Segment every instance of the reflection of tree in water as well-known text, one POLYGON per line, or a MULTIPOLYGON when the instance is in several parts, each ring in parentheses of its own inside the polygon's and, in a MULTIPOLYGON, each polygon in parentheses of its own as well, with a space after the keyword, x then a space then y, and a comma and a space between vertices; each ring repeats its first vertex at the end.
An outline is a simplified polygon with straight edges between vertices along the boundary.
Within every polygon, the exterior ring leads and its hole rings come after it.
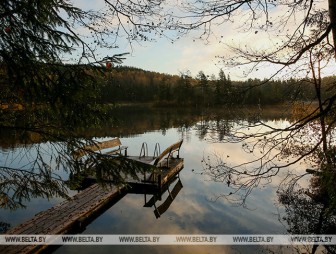
MULTIPOLYGON (((310 184, 306 188, 300 187, 298 180, 302 175, 296 179, 292 178, 287 184, 283 184, 279 190, 278 195, 280 204, 284 206, 286 214, 280 219, 284 224, 290 234, 315 235, 323 235, 334 234, 336 231, 336 202, 335 169, 336 163, 335 158, 335 148, 333 144, 333 132, 325 137, 329 142, 326 146, 319 147, 310 155, 309 160, 315 168, 305 170, 310 177, 310 184)), ((329 253, 336 253, 336 246, 324 245, 320 247, 316 244, 307 248, 308 253, 316 253, 317 250, 323 248, 323 251, 329 253)), ((314 123, 311 127, 319 129, 314 123)))
POLYGON ((67 198, 67 192, 62 177, 59 175, 58 170, 63 169, 66 164, 64 153, 56 155, 56 151, 60 152, 60 145, 44 144, 37 144, 35 145, 27 145, 23 147, 2 152, 1 156, 2 162, 0 173, 0 204, 1 208, 14 209, 24 207, 24 203, 33 198, 41 197, 45 198, 60 197, 67 198))
MULTIPOLYGON (((319 181, 318 177, 314 176, 312 185, 308 189, 300 188, 297 184, 284 186, 278 191, 279 203, 284 206, 285 211, 285 215, 280 215, 280 220, 285 226, 289 234, 306 235, 321 235, 334 234, 336 231, 336 211, 330 202, 332 199, 327 198, 328 192, 321 196, 322 188, 314 187, 314 182, 319 181), (313 187, 314 193, 310 192, 313 187)), ((336 253, 336 246, 324 245, 325 250, 329 253, 336 253)), ((306 247, 309 254, 317 251, 318 245, 306 247)))
MULTIPOLYGON (((206 129, 217 128, 218 132, 210 137, 213 142, 234 143, 240 144, 241 148, 246 152, 246 160, 241 159, 237 164, 230 164, 229 155, 215 154, 203 157, 203 175, 208 176, 213 181, 223 183, 223 193, 217 197, 223 197, 236 204, 246 206, 248 197, 254 189, 258 189, 271 182, 274 176, 279 175, 284 179, 280 184, 278 193, 279 201, 285 208, 285 214, 282 219, 289 233, 306 235, 317 234, 332 234, 336 232, 336 192, 335 183, 336 177, 335 170, 336 162, 335 133, 334 129, 335 119, 333 105, 325 102, 331 108, 316 108, 314 103, 292 103, 287 110, 293 113, 289 121, 277 125, 259 118, 243 119, 239 123, 235 121, 222 140, 219 139, 220 128, 210 124, 206 129), (296 172, 293 168, 301 163, 313 168, 302 173, 296 172), (312 177, 309 188, 304 189, 299 187, 300 181, 307 177, 312 177)), ((306 252, 314 254, 319 246, 308 246, 306 252)), ((324 252, 335 253, 335 246, 325 246, 324 252)))
POLYGON ((71 161, 75 167, 72 167, 74 170, 70 172, 69 179, 66 184, 70 189, 75 190, 79 190, 84 189, 93 182, 97 182, 103 187, 110 185, 116 185, 118 186, 127 185, 127 180, 132 179, 136 180, 140 180, 138 175, 144 175, 145 173, 152 172, 152 167, 136 161, 127 158, 122 156, 111 156, 97 153, 92 153, 89 159, 84 160, 80 161, 76 160, 71 161))
POLYGON ((68 188, 73 189, 80 189, 83 182, 88 176, 94 176, 95 180, 103 185, 110 184, 123 184, 128 176, 136 177, 139 170, 144 170, 142 165, 136 163, 118 156, 105 156, 99 153, 91 152, 86 155, 85 161, 81 161, 74 159, 72 155, 75 150, 80 149, 89 144, 94 144, 94 141, 88 139, 84 144, 82 139, 76 139, 74 138, 65 142, 49 142, 40 144, 28 145, 15 149, 2 152, 2 157, 3 165, 0 166, 0 207, 6 209, 15 209, 25 207, 25 203, 29 201, 33 198, 45 198, 50 199, 56 197, 68 198, 68 188))
MULTIPOLYGON (((229 110, 224 116, 223 112, 219 112, 215 111, 202 112, 201 120, 193 127, 196 131, 196 135, 202 140, 206 139, 207 140, 218 142, 224 141, 225 138, 229 135, 234 124, 237 119, 237 115, 232 115, 229 110)), ((237 113, 238 115, 238 110, 237 113)))
POLYGON ((5 222, 0 222, 0 234, 2 234, 6 232, 10 227, 10 224, 5 222))

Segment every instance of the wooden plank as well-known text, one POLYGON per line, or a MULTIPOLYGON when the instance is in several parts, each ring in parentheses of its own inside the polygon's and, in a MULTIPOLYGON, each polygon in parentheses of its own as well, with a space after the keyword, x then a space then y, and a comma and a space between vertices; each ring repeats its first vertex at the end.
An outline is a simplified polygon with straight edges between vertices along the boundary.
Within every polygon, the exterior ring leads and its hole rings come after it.
POLYGON ((39 214, 30 220, 31 221, 26 222, 24 226, 21 225, 15 228, 17 229, 8 231, 9 234, 29 234, 33 233, 36 234, 40 233, 43 234, 47 232, 53 234, 59 234, 57 227, 68 228, 64 226, 67 222, 63 222, 63 224, 55 223, 55 221, 66 220, 75 220, 79 218, 92 209, 93 205, 99 205, 102 199, 106 198, 110 198, 116 194, 117 190, 112 190, 110 193, 106 192, 99 187, 97 183, 93 187, 89 189, 90 193, 85 191, 81 192, 79 196, 74 196, 71 200, 62 202, 60 205, 58 205, 39 214), (88 195, 83 198, 83 194, 88 194, 88 195))
POLYGON ((159 164, 158 163, 168 155, 168 158, 173 152, 178 151, 179 153, 179 150, 183 142, 183 140, 182 140, 178 142, 173 144, 167 148, 155 159, 154 164, 155 166, 159 164))
POLYGON ((151 164, 156 158, 157 157, 149 156, 127 156, 127 158, 132 160, 147 164, 151 164))
POLYGON ((30 220, 8 231, 8 234, 25 234, 32 233, 27 231, 30 230, 33 224, 34 225, 43 224, 44 222, 49 220, 49 217, 45 215, 47 215, 52 216, 58 212, 59 211, 64 211, 66 215, 70 210, 73 206, 83 205, 83 200, 85 200, 85 196, 90 196, 89 200, 93 196, 98 194, 101 188, 96 184, 92 186, 79 193, 70 199, 63 202, 45 211, 41 212, 36 215, 30 220))
POLYGON ((165 185, 170 179, 180 171, 183 169, 184 165, 184 160, 182 159, 175 159, 171 158, 169 161, 170 166, 167 170, 167 168, 162 169, 161 185, 165 185))
POLYGON ((109 151, 108 154, 112 154, 119 153, 123 150, 125 150, 129 147, 125 146, 120 146, 122 145, 120 140, 119 138, 115 138, 110 140, 98 142, 94 143, 96 144, 84 146, 83 148, 77 150, 73 153, 73 157, 75 158, 79 158, 82 157, 88 153, 91 152, 99 151, 104 149, 118 147, 117 149, 113 151, 109 151))
MULTIPOLYGON (((120 195, 124 195, 123 190, 113 186, 109 189, 103 189, 97 184, 94 185, 79 193, 70 199, 63 202, 58 205, 38 214, 28 221, 10 230, 5 234, 47 234, 52 235, 63 234, 69 232, 75 228, 78 223, 83 223, 91 217, 101 209, 109 202, 120 195)), ((0 253, 28 253, 40 250, 47 246, 36 245, 38 246, 30 245, 29 246, 23 245, 17 246, 0 246, 0 253)))

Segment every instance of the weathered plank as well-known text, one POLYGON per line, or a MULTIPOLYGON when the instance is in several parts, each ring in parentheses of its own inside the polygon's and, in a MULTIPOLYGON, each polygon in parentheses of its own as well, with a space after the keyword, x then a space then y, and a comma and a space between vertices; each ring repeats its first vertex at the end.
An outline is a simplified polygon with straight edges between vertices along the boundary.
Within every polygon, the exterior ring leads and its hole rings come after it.
POLYGON ((182 159, 170 158, 169 161, 169 167, 164 167, 165 163, 164 163, 157 168, 161 168, 159 167, 162 166, 161 171, 161 186, 166 184, 170 179, 180 171, 183 169, 184 165, 184 160, 182 159))
POLYGON ((95 144, 91 145, 84 146, 83 148, 77 150, 72 154, 74 158, 79 158, 84 156, 89 152, 93 152, 102 150, 110 148, 116 148, 113 150, 108 152, 107 154, 112 155, 112 154, 121 153, 122 150, 125 150, 125 156, 127 156, 127 146, 122 146, 122 144, 119 138, 113 138, 113 139, 105 141, 97 142, 95 144))
MULTIPOLYGON (((120 198, 126 194, 124 188, 119 188, 115 186, 111 186, 107 189, 104 189, 97 184, 95 184, 69 199, 49 209, 38 214, 28 221, 10 230, 5 234, 42 234, 55 235, 68 233, 74 230, 83 224, 85 227, 85 221, 89 221, 90 218, 101 211, 108 203, 116 199, 120 198)), ((0 253, 33 253, 41 250, 47 246, 39 245, 28 245, 30 246, 22 245, 16 246, 0 246, 0 253)))
POLYGON ((153 156, 128 156, 127 158, 132 160, 146 164, 151 165, 151 163, 157 158, 153 156))

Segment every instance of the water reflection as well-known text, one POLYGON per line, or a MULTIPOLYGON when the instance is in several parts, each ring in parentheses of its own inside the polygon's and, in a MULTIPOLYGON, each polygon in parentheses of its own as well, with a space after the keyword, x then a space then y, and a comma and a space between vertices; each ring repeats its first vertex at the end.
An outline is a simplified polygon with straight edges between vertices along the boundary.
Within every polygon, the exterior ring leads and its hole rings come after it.
MULTIPOLYGON (((335 220, 334 213, 331 217, 323 209, 323 205, 315 203, 302 193, 284 191, 276 193, 284 175, 278 174, 271 178, 267 177, 258 182, 253 182, 255 187, 244 202, 250 210, 240 207, 236 207, 224 199, 216 199, 223 193, 230 194, 235 180, 227 174, 225 180, 216 181, 204 171, 204 166, 201 162, 203 158, 206 163, 209 155, 211 163, 216 162, 212 154, 216 154, 229 166, 237 163, 241 164, 254 158, 254 154, 243 151, 241 143, 224 143, 224 141, 236 141, 233 132, 241 131, 245 123, 254 123, 260 116, 259 113, 248 119, 244 113, 226 110, 207 112, 189 112, 185 110, 164 110, 160 111, 139 109, 134 115, 122 110, 116 115, 117 125, 102 126, 98 128, 78 129, 79 138, 93 138, 100 140, 109 137, 119 136, 123 144, 129 147, 129 154, 138 154, 142 143, 146 141, 152 151, 156 142, 160 143, 162 147, 168 147, 173 141, 184 139, 181 157, 185 158, 185 165, 178 178, 165 192, 159 195, 147 193, 129 194, 102 214, 83 230, 83 234, 280 234, 300 229, 304 233, 317 228, 313 218, 323 218, 321 230, 327 232, 335 230, 333 224, 335 220), (279 210, 282 215, 279 222, 279 210), (315 224, 308 226, 313 220, 315 224), (315 208, 306 211, 307 208, 315 208)), ((165 246, 161 247, 151 246, 63 246, 55 252, 72 253, 80 251, 84 253, 109 253, 113 252, 122 253, 146 252, 151 253, 244 253, 277 252, 289 253, 293 251, 284 247, 251 246, 165 246)), ((26 210, 17 209, 14 213, 2 208, 0 214, 0 221, 14 226, 30 218, 36 213, 44 210, 60 202, 62 198, 51 195, 46 199, 37 195, 38 191, 27 193, 28 199, 22 198, 21 203, 27 206, 26 210)), ((8 166, 8 162, 15 158, 23 164, 28 165, 23 160, 26 156, 17 156, 21 148, 17 148, 16 155, 10 155, 4 150, 1 156, 1 164, 8 166)), ((272 125, 285 124, 284 117, 280 120, 276 114, 263 111, 262 119, 272 125)), ((68 180, 70 173, 74 178, 75 172, 65 167, 59 167, 58 171, 52 170, 51 174, 57 174, 63 181, 68 180)), ((42 149, 44 156, 52 154, 53 148, 46 143, 40 144, 36 137, 30 144, 37 143, 42 149)), ((9 138, 11 141, 4 142, 3 148, 18 144, 19 140, 9 138)), ((51 168, 55 168, 55 161, 47 157, 51 168)), ((77 182, 71 188, 83 187, 77 182)), ((45 191, 45 186, 41 181, 40 188, 45 191)), ((76 193, 68 189, 68 196, 76 193)), ((23 176, 20 181, 26 181, 23 176)), ((299 174, 301 169, 297 168, 299 174)))
MULTIPOLYGON (((154 208, 154 214, 157 219, 161 217, 168 209, 183 187, 179 174, 183 167, 177 169, 175 175, 169 177, 167 182, 161 186, 156 184, 159 173, 155 173, 156 167, 153 172, 152 166, 129 159, 129 157, 119 157, 119 156, 113 159, 113 163, 118 163, 119 167, 117 172, 115 172, 115 167, 111 168, 110 163, 111 158, 104 158, 105 162, 100 160, 99 164, 95 164, 94 172, 91 170, 87 171, 83 170, 75 174, 71 174, 66 184, 72 190, 82 191, 94 184, 98 183, 103 188, 107 185, 111 184, 116 185, 125 186, 125 193, 132 194, 140 194, 144 195, 144 203, 143 207, 154 208), (168 193, 167 197, 162 203, 162 196, 166 193, 168 193), (156 178, 155 182, 151 181, 156 178), (153 179, 149 181, 148 179, 153 179)), ((105 209, 107 210, 115 204, 114 202, 105 209)))
POLYGON ((24 203, 34 198, 44 198, 49 199, 55 197, 67 198, 66 191, 62 178, 56 171, 63 169, 64 164, 61 160, 58 164, 51 160, 47 161, 45 155, 47 154, 52 157, 58 153, 58 144, 45 143, 47 144, 26 145, 20 148, 7 149, 2 151, 0 159, 1 163, 0 184, 0 205, 2 209, 10 209, 12 210, 25 207, 24 203))
POLYGON ((165 201, 163 202, 158 206, 157 203, 158 200, 161 200, 162 193, 156 194, 155 193, 149 201, 147 201, 146 195, 145 198, 145 203, 144 207, 150 207, 154 206, 155 208, 154 213, 157 219, 161 217, 168 209, 176 197, 183 187, 181 180, 179 179, 175 185, 172 189, 172 191, 169 190, 169 186, 166 187, 168 187, 167 190, 169 194, 165 201))
MULTIPOLYGON (((279 217, 286 227, 288 233, 302 235, 323 235, 334 234, 336 231, 336 211, 331 203, 332 199, 328 195, 323 189, 320 184, 316 184, 316 182, 320 181, 320 176, 315 176, 310 179, 311 183, 307 188, 303 188, 293 181, 289 182, 278 191, 279 203, 284 206, 284 212, 279 217)), ((303 246, 308 253, 315 253, 322 249, 330 253, 336 253, 336 246, 327 245, 323 246, 316 244, 312 246, 303 246)))
MULTIPOLYGON (((91 221, 95 219, 115 205, 126 195, 130 195, 134 194, 138 196, 143 196, 143 207, 150 208, 154 208, 153 212, 153 216, 154 216, 158 219, 167 211, 183 187, 181 179, 179 177, 179 172, 172 177, 170 181, 169 181, 160 188, 154 188, 150 185, 146 186, 145 184, 141 185, 138 184, 127 186, 124 191, 120 193, 120 197, 107 205, 99 214, 90 220, 91 221)), ((80 231, 76 231, 76 233, 84 231, 86 227, 81 227, 80 231)), ((92 184, 96 184, 95 180, 92 184)))

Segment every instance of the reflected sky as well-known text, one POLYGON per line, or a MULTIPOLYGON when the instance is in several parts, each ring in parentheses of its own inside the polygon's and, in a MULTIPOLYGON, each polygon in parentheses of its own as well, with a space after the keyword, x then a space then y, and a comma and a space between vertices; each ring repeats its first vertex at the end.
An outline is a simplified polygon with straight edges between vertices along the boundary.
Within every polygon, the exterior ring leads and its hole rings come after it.
MULTIPOLYGON (((154 214, 154 207, 148 208, 144 206, 144 195, 128 194, 120 201, 108 210, 88 226, 82 234, 276 234, 285 233, 285 229, 278 221, 277 207, 274 205, 276 201, 273 186, 267 186, 253 193, 248 201, 253 211, 240 206, 236 207, 222 199, 216 199, 226 188, 224 183, 213 183, 203 175, 195 172, 201 171, 202 165, 201 161, 204 154, 219 147, 225 150, 225 144, 213 144, 205 142, 195 135, 195 131, 191 131, 189 139, 184 141, 181 150, 180 156, 185 159, 184 169, 180 173, 180 177, 183 187, 167 211, 157 220, 154 214)), ((237 253, 237 251, 253 253, 259 253, 262 247, 229 246, 177 246, 163 246, 158 247, 152 246, 108 246, 104 247, 98 246, 87 248, 83 246, 64 246, 57 250, 57 253, 72 253, 78 251, 82 253, 89 253, 93 251, 97 253, 108 253, 112 251, 118 253, 134 253, 135 251, 153 253, 237 253)), ((147 141, 150 156, 154 149, 155 143, 159 142, 162 149, 183 137, 183 133, 174 128, 168 130, 163 133, 159 131, 147 133, 134 137, 121 139, 123 145, 129 146, 129 154, 137 155, 140 151, 142 142, 147 141)), ((230 149, 232 156, 243 156, 238 151, 230 149)), ((165 193, 159 205, 164 201, 168 194, 165 193)))
MULTIPOLYGON (((122 199, 87 226, 82 234, 281 234, 286 233, 286 229, 278 220, 278 209, 276 191, 277 185, 282 179, 275 177, 271 184, 259 186, 249 197, 246 203, 249 210, 241 206, 236 206, 222 198, 218 198, 221 194, 229 191, 226 184, 211 181, 208 177, 202 174, 202 158, 214 153, 226 156, 229 161, 233 163, 243 159, 249 160, 251 155, 247 155, 241 148, 241 144, 211 143, 199 137, 199 130, 191 128, 188 132, 183 128, 172 128, 161 131, 154 131, 130 137, 121 138, 122 145, 128 146, 128 155, 139 155, 142 143, 147 142, 149 150, 149 156, 153 154, 156 142, 160 144, 162 151, 171 144, 183 138, 184 142, 181 148, 180 157, 184 158, 184 168, 179 174, 183 187, 167 211, 157 219, 154 213, 154 207, 144 207, 144 195, 136 194, 128 194, 122 199)), ((269 246, 173 246, 62 246, 54 252, 59 253, 136 253, 247 253, 258 253, 265 248, 274 248, 269 246)), ((0 220, 7 222, 14 226, 30 218, 36 213, 47 209, 60 202, 61 198, 55 198, 48 200, 32 199, 25 210, 10 211, 6 210, 0 210, 0 220)), ((157 205, 161 204, 169 194, 165 193, 157 205)), ((76 193, 71 191, 71 195, 76 193)), ((151 197, 147 195, 147 200, 151 197)))

